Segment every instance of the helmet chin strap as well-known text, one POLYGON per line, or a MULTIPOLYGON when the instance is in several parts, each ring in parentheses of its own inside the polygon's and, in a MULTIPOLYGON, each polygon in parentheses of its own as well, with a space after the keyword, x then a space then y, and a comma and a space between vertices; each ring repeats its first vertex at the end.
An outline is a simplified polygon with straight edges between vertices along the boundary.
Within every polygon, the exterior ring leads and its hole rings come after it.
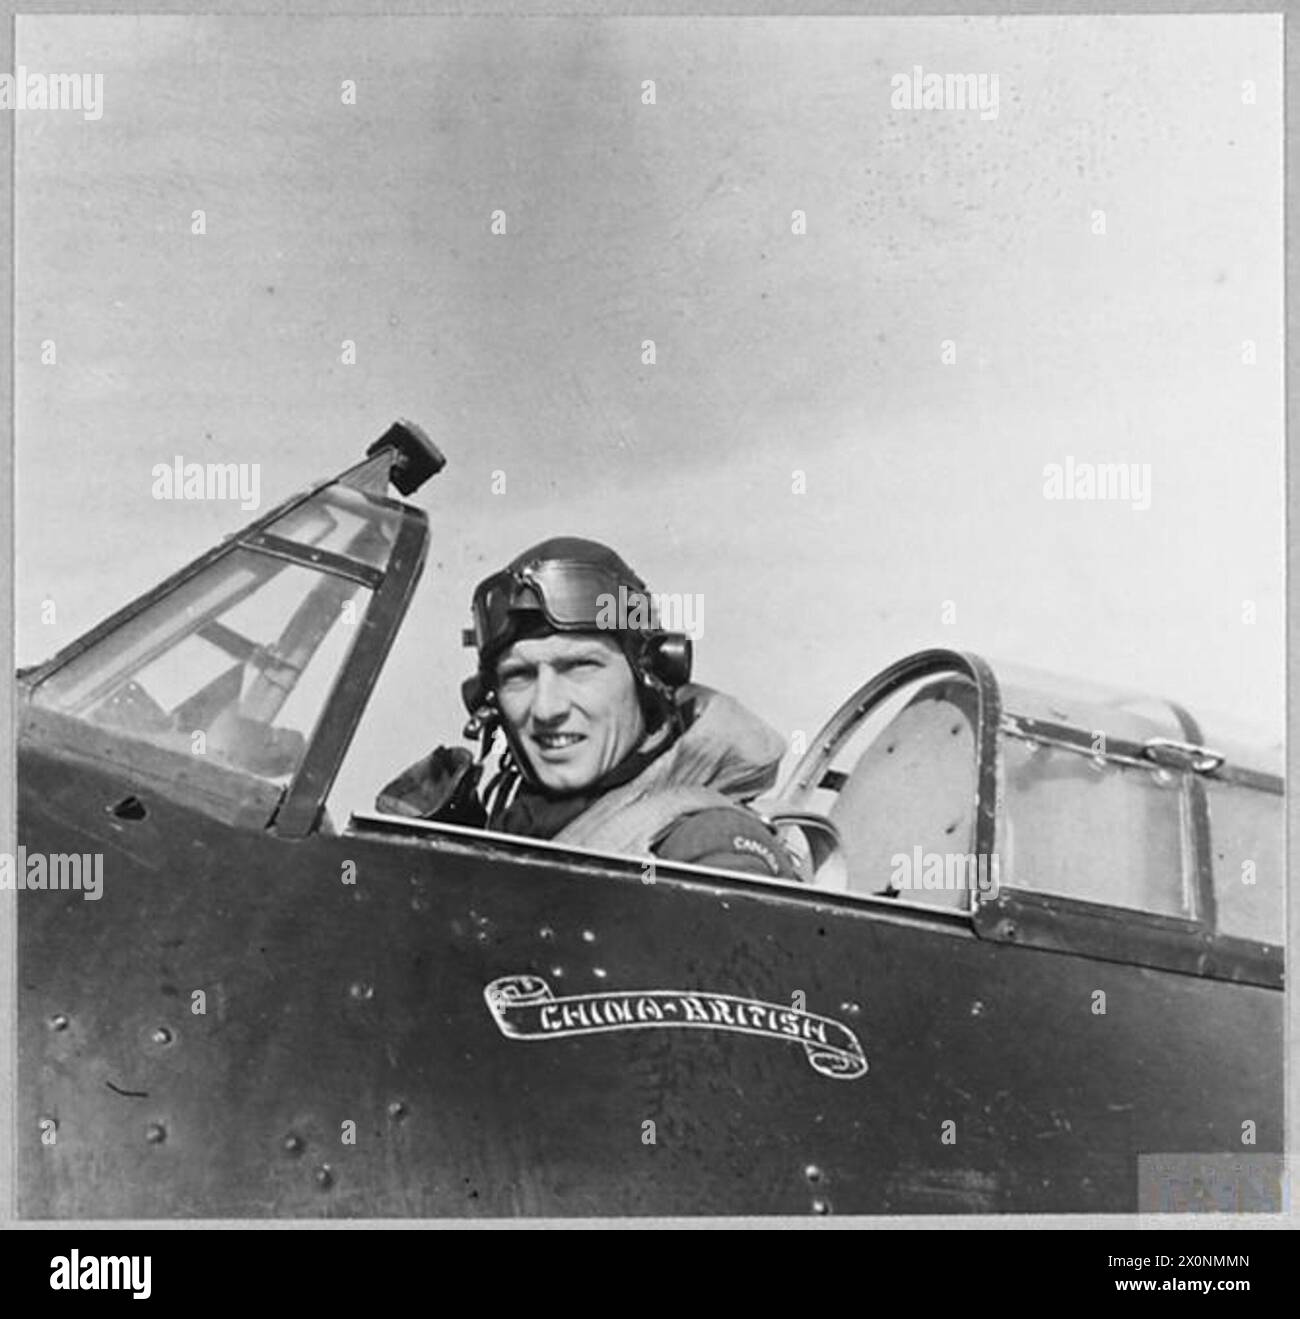
POLYGON ((527 777, 516 750, 512 736, 497 712, 486 705, 475 711, 463 734, 468 738, 477 737, 480 743, 475 763, 480 774, 492 750, 498 731, 502 734, 507 744, 496 773, 483 789, 480 801, 489 819, 504 793, 507 801, 513 797, 527 777))

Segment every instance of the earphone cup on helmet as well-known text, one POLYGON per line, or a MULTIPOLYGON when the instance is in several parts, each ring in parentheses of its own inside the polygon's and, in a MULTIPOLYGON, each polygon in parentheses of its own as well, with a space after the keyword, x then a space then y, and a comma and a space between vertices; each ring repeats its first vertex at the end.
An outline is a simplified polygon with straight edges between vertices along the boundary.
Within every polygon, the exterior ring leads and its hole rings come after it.
POLYGON ((648 672, 670 689, 689 683, 693 659, 693 643, 689 637, 680 633, 664 633, 652 639, 647 649, 646 664, 648 672))

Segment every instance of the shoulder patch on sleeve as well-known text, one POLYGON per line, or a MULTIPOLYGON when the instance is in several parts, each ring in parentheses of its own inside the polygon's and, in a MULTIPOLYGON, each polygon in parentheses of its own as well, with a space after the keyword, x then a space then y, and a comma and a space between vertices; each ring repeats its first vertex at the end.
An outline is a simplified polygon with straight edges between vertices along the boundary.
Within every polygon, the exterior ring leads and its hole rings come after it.
POLYGON ((719 807, 704 810, 682 818, 667 830, 653 851, 664 859, 742 869, 775 877, 792 875, 791 867, 784 861, 781 844, 758 817, 740 807, 719 807))

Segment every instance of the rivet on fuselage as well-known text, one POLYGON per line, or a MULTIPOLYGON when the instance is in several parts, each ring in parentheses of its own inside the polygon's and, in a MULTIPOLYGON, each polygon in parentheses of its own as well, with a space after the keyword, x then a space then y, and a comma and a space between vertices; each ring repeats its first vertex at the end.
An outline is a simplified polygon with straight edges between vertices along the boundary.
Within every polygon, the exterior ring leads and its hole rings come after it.
POLYGON ((352 999, 360 1001, 368 1000, 372 998, 374 994, 374 990, 373 986, 365 982, 358 981, 351 984, 349 988, 349 995, 352 999))
POLYGON ((831 1211, 831 1207, 829 1201, 823 1198, 813 1199, 812 1206, 812 1212, 817 1215, 828 1215, 831 1211))
POLYGON ((151 1040, 155 1045, 164 1046, 172 1043, 173 1035, 170 1029, 164 1026, 158 1026, 151 1033, 151 1040))
POLYGON ((583 930, 581 936, 583 941, 589 943, 595 942, 596 936, 594 932, 590 930, 583 930))
POLYGON ((395 1100, 389 1103, 387 1110, 389 1117, 395 1120, 403 1120, 407 1114, 407 1108, 404 1102, 399 1100, 395 1100))
POLYGON ((154 1144, 158 1144, 163 1143, 166 1137, 166 1131, 164 1126, 160 1123, 150 1123, 146 1130, 145 1137, 147 1142, 154 1144))
POLYGON ((298 1155, 304 1150, 304 1142, 302 1138, 295 1133, 290 1133, 283 1138, 282 1147, 285 1152, 291 1155, 298 1155))
POLYGON ((852 1016, 859 1015, 861 1010, 859 1005, 855 1002, 849 1001, 841 1002, 840 1010, 846 1014, 852 1016))
POLYGON ((314 1174, 314 1178, 318 1186, 322 1189, 327 1189, 332 1186, 334 1179, 333 1171, 328 1164, 323 1164, 316 1168, 314 1174))
POLYGON ((539 937, 545 940, 550 940, 554 939, 554 932, 552 928, 548 926, 544 926, 539 929, 539 937))
POLYGON ((54 1031, 63 1031, 69 1026, 69 1019, 64 1013, 57 1013, 49 1019, 49 1028, 54 1031))
POLYGON ((823 1174, 819 1166, 814 1164, 810 1164, 805 1167, 804 1174, 806 1179, 811 1183, 816 1183, 821 1181, 823 1174))

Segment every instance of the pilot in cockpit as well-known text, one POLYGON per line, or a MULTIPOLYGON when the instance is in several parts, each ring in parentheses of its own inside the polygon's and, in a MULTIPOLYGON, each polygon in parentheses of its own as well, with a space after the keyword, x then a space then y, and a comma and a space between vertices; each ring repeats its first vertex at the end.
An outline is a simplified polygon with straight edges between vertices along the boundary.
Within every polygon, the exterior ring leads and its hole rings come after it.
POLYGON ((594 541, 565 537, 535 545, 478 585, 472 600, 473 630, 465 638, 478 652, 477 672, 463 686, 471 718, 465 733, 480 740, 477 756, 464 747, 439 747, 389 783, 376 800, 380 811, 545 839, 581 848, 722 867, 771 877, 796 878, 793 862, 782 841, 746 803, 773 786, 785 744, 776 732, 731 697, 689 682, 692 654, 689 637, 660 628, 655 602, 643 582, 614 551, 594 541), (491 773, 486 769, 499 734, 503 742, 491 773))

